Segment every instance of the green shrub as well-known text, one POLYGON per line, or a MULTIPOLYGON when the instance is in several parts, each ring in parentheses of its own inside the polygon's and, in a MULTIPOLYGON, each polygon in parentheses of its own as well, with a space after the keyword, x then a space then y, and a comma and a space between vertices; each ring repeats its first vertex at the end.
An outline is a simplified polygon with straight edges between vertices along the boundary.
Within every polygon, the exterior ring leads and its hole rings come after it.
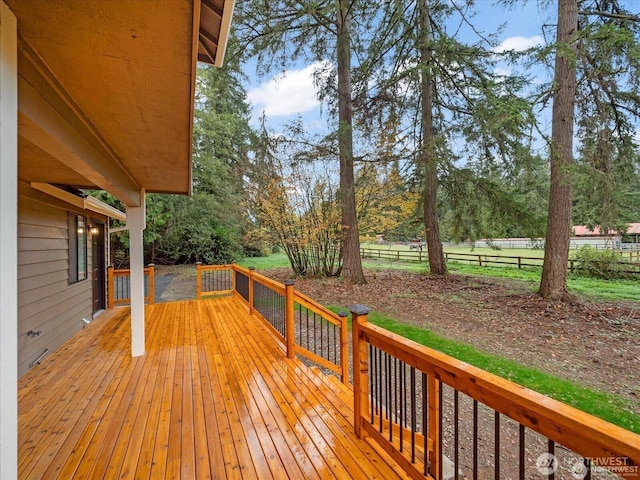
POLYGON ((615 250, 598 250, 589 245, 583 245, 577 252, 574 258, 577 263, 577 269, 576 273, 581 276, 594 278, 609 279, 625 278, 624 265, 620 265, 621 257, 615 250))

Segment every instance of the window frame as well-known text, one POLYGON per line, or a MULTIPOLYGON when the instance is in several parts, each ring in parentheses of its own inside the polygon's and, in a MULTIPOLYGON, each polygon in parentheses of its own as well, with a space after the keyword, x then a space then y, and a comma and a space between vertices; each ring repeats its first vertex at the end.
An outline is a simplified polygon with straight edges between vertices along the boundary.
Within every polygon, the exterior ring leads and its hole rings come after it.
POLYGON ((68 236, 69 284, 75 284, 84 281, 88 279, 88 222, 86 216, 73 212, 68 212, 68 236))

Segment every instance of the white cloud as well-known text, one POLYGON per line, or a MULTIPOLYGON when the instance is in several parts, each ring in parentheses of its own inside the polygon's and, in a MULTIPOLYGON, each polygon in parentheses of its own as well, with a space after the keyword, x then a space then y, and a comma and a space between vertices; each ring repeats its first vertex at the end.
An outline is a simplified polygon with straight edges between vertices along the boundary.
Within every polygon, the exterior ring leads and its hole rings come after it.
POLYGON ((247 94, 248 99, 253 106, 255 111, 259 116, 264 111, 267 117, 286 116, 294 114, 301 114, 317 107, 320 103, 317 97, 316 89, 313 78, 315 71, 324 66, 321 62, 316 62, 300 70, 288 70, 282 74, 267 81, 254 88, 250 89, 247 94))
POLYGON ((507 38, 498 46, 494 50, 495 52, 516 51, 521 51, 540 45, 542 45, 544 41, 542 36, 538 35, 535 35, 530 37, 516 36, 507 38))
POLYGON ((498 76, 509 76, 513 73, 513 69, 510 67, 498 67, 494 69, 494 73, 498 76))

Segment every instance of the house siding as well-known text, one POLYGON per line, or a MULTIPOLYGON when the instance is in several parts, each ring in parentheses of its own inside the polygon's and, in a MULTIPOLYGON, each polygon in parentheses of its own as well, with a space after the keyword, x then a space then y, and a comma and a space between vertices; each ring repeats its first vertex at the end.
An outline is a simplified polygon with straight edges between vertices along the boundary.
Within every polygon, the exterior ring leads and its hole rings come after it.
POLYGON ((91 241, 89 239, 87 255, 88 271, 87 279, 73 284, 69 284, 69 238, 68 215, 71 212, 86 216, 88 221, 93 217, 106 222, 105 217, 79 208, 33 189, 27 183, 19 182, 18 199, 18 375, 23 376, 30 368, 30 364, 47 349, 51 352, 58 348, 83 327, 82 318, 91 318, 93 309, 91 241), (30 330, 42 332, 37 336, 27 336, 30 330))

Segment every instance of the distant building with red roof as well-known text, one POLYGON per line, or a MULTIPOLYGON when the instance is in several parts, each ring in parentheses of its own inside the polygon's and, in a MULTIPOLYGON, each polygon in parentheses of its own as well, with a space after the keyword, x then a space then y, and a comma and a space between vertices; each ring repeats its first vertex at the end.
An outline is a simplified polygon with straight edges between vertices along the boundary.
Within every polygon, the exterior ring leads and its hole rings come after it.
MULTIPOLYGON (((573 226, 574 235, 578 237, 591 236, 589 237, 598 236, 603 236, 600 232, 600 228, 597 226, 592 229, 586 226, 582 225, 582 226, 573 226)), ((640 236, 640 223, 630 223, 626 225, 628 227, 625 235, 631 236, 635 237, 635 242, 638 243, 640 236)))

